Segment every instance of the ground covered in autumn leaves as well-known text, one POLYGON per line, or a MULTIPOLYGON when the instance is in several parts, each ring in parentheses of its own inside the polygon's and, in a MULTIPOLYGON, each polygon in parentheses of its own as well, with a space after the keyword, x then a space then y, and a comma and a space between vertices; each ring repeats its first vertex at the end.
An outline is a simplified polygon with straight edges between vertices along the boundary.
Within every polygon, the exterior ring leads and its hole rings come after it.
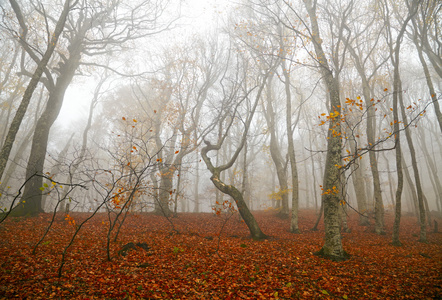
MULTIPOLYGON (((101 214, 94 217, 81 228, 72 245, 67 251, 61 277, 57 277, 62 253, 75 231, 74 225, 62 216, 57 216, 52 227, 33 255, 32 250, 43 234, 51 219, 51 215, 45 214, 35 218, 8 219, 0 225, 0 299, 215 299, 312 299, 316 298, 333 299, 441 299, 442 291, 442 233, 428 233, 428 245, 417 242, 419 229, 414 217, 402 217, 401 232, 402 247, 391 246, 391 216, 386 217, 387 235, 379 236, 373 233, 373 228, 357 226, 357 216, 351 216, 349 223, 352 233, 343 233, 344 248, 353 256, 345 262, 333 262, 312 254, 322 247, 324 232, 322 226, 315 232, 310 231, 317 215, 312 211, 300 211, 300 234, 291 234, 288 230, 290 220, 280 220, 272 212, 256 212, 256 217, 263 231, 272 237, 264 241, 250 240, 247 228, 235 215, 226 221, 226 215, 216 216, 212 214, 180 214, 178 218, 171 218, 169 222, 166 218, 152 215, 129 215, 122 227, 117 241, 110 244, 111 262, 106 257, 107 215, 101 214), (149 247, 148 252, 140 247, 128 251, 126 256, 119 255, 119 251, 129 242, 146 243, 149 247)), ((77 225, 86 218, 87 214, 72 214, 77 225)))

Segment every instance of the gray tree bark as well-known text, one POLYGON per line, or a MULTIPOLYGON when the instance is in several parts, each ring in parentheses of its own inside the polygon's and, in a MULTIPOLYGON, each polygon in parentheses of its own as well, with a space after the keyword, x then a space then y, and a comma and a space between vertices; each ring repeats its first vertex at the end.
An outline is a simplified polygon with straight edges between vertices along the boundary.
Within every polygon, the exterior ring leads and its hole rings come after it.
MULTIPOLYGON (((419 241, 427 243, 426 230, 426 225, 427 227, 426 218, 426 212, 424 204, 424 199, 425 195, 424 195, 420 178, 417 159, 413 141, 412 139, 410 130, 408 126, 409 124, 407 118, 403 101, 402 92, 399 95, 399 103, 401 111, 402 117, 403 122, 405 127, 405 132, 406 138, 410 152, 412 161, 412 164, 415 182, 417 192, 417 196, 419 209, 420 231, 420 236, 419 241)), ((399 81, 399 85, 401 88, 401 84, 399 81)))
POLYGON ((419 125, 419 130, 421 143, 420 143, 422 150, 423 150, 429 173, 429 176, 435 192, 436 198, 436 203, 438 208, 439 214, 442 214, 442 187, 441 182, 438 175, 436 167, 436 164, 429 152, 426 143, 425 134, 425 130, 420 126, 419 125))
POLYGON ((265 115, 267 123, 268 128, 270 132, 270 151, 271 157, 275 166, 278 180, 279 184, 279 192, 281 196, 281 209, 277 216, 284 218, 288 218, 289 214, 288 198, 289 194, 288 189, 288 180, 287 173, 286 164, 282 155, 281 150, 279 144, 279 140, 277 136, 277 131, 275 118, 276 118, 275 112, 273 108, 274 101, 272 93, 272 76, 268 79, 267 88, 267 93, 266 97, 267 103, 265 111, 265 115))
MULTIPOLYGON (((393 226, 393 239, 392 243, 397 246, 401 245, 399 238, 399 231, 401 215, 401 199, 403 187, 402 158, 402 153, 400 139, 399 116, 399 104, 398 103, 399 93, 402 93, 399 71, 399 61, 401 41, 406 29, 407 24, 416 12, 418 2, 413 2, 408 15, 406 19, 405 19, 397 36, 394 48, 393 47, 392 40, 389 42, 390 52, 390 57, 394 69, 393 80, 393 115, 394 121, 393 130, 395 143, 396 163, 398 178, 398 186, 396 192, 395 218, 393 226)), ((385 16, 386 20, 386 25, 389 32, 389 37, 392 39, 391 30, 391 25, 389 19, 389 15, 388 6, 385 6, 386 12, 385 16)))
MULTIPOLYGON (((223 165, 215 167, 208 156, 209 151, 218 151, 220 150, 233 122, 233 117, 223 134, 221 130, 216 145, 212 145, 209 141, 204 141, 206 145, 201 149, 201 155, 208 169, 212 175, 210 179, 217 189, 233 198, 237 206, 240 215, 248 227, 252 238, 256 240, 265 239, 267 236, 262 231, 253 215, 248 208, 240 191, 234 186, 225 184, 221 179, 221 172, 227 170, 233 166, 246 142, 248 131, 259 101, 270 71, 270 69, 265 75, 256 96, 255 102, 244 123, 244 130, 242 135, 240 144, 236 149, 228 162, 223 165)), ((218 121, 222 124, 224 119, 222 118, 218 121)))
MULTIPOLYGON (((66 22, 67 17, 70 11, 77 1, 75 1, 74 5, 70 7, 70 1, 66 0, 63 7, 63 10, 57 22, 55 29, 49 42, 46 50, 41 60, 36 59, 37 67, 25 91, 21 102, 18 108, 11 124, 3 146, 0 152, 0 180, 2 177, 16 136, 28 107, 33 94, 48 63, 55 49, 66 22)), ((26 38, 28 29, 23 15, 19 6, 15 0, 10 0, 10 3, 15 13, 21 28, 21 36, 19 40, 20 44, 25 48, 28 48, 26 38)), ((27 179, 34 174, 27 174, 27 179)))
POLYGON ((343 249, 340 230, 339 205, 340 199, 339 192, 335 192, 336 188, 340 187, 340 171, 338 167, 341 165, 341 148, 342 148, 340 116, 341 108, 339 87, 339 83, 328 64, 328 60, 323 51, 316 11, 316 2, 314 3, 310 0, 305 0, 304 3, 310 19, 311 29, 311 36, 321 73, 329 95, 330 101, 330 115, 337 115, 337 117, 330 119, 325 170, 323 187, 324 191, 322 199, 324 203, 324 212, 325 238, 324 245, 320 251, 316 253, 334 260, 342 260, 346 259, 347 255, 343 249))
MULTIPOLYGON (((37 122, 31 148, 31 151, 26 170, 26 178, 30 178, 33 174, 42 174, 47 150, 49 134, 50 130, 58 115, 61 109, 65 93, 74 76, 76 70, 80 63, 82 49, 82 42, 90 26, 84 26, 76 38, 71 43, 69 50, 69 58, 60 66, 60 75, 57 79, 55 86, 49 90, 49 98, 45 109, 37 122)), ((42 201, 42 193, 40 189, 42 186, 42 177, 38 176, 34 176, 26 185, 20 202, 12 214, 16 216, 29 215, 35 215, 42 211, 41 203, 42 201)))

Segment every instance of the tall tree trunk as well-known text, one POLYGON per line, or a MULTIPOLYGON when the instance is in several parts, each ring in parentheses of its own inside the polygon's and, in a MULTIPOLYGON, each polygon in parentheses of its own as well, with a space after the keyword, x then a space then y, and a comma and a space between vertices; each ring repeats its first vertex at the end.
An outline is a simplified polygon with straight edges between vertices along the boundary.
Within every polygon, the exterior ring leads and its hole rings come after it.
MULTIPOLYGON (((286 101, 286 125, 288 145, 288 157, 290 164, 292 184, 292 207, 290 227, 290 232, 295 233, 300 233, 298 225, 298 218, 299 196, 299 187, 298 172, 297 168, 295 150, 293 138, 293 132, 296 125, 293 128, 292 121, 292 100, 290 86, 290 77, 287 69, 285 57, 279 61, 281 61, 281 67, 283 74, 284 78, 284 82, 286 101)), ((279 33, 279 37, 280 53, 285 53, 283 38, 282 28, 280 26, 278 29, 279 33)), ((299 109, 298 116, 298 121, 301 110, 301 109, 299 109)), ((300 102, 302 103, 302 98, 300 102)))
POLYGON ((277 191, 276 190, 276 172, 272 169, 271 175, 272 177, 272 182, 271 180, 272 188, 272 197, 271 199, 272 203, 272 207, 275 209, 279 209, 280 205, 280 201, 277 201, 275 196, 277 191))
MULTIPOLYGON (((365 70, 360 58, 352 46, 347 43, 349 51, 353 58, 354 58, 356 69, 362 81, 362 90, 367 111, 367 125, 366 127, 367 141, 369 145, 375 145, 376 137, 376 120, 375 109, 371 100, 370 85, 369 80, 366 75, 365 70)), ((374 204, 375 210, 375 230, 377 234, 385 234, 384 225, 384 207, 380 184, 380 178, 375 151, 369 151, 370 168, 372 173, 373 181, 374 204)))
MULTIPOLYGON (((315 163, 313 155, 310 155, 311 165, 312 175, 313 179, 312 184, 313 196, 315 200, 315 209, 317 213, 319 208, 318 205, 318 198, 317 193, 318 185, 316 181, 315 163)), ((312 137, 313 136, 309 135, 309 145, 310 149, 314 149, 312 147, 312 137)), ((321 202, 320 207, 322 207, 322 203, 321 202)), ((321 215, 322 213, 322 208, 321 210, 321 215)))
MULTIPOLYGON (((177 215, 178 199, 181 192, 180 192, 182 169, 182 163, 181 161, 178 167, 178 177, 176 186, 176 190, 174 202, 174 216, 178 216, 177 215)), ((184 205, 183 207, 183 212, 184 210, 184 205)))
MULTIPOLYGON (((237 206, 239 212, 242 218, 248 227, 253 239, 259 240, 267 237, 261 230, 257 222, 247 206, 240 191, 232 185, 228 185, 221 181, 220 178, 221 172, 230 169, 234 164, 243 148, 246 141, 249 128, 266 82, 269 73, 274 70, 269 70, 264 77, 256 97, 255 102, 244 123, 244 131, 243 131, 240 144, 228 162, 223 165, 215 167, 208 156, 208 152, 213 151, 219 151, 221 148, 226 137, 229 132, 230 125, 231 125, 233 121, 232 119, 224 134, 220 134, 216 145, 212 145, 209 141, 204 141, 206 145, 201 149, 201 155, 208 169, 212 173, 211 180, 216 188, 222 192, 231 196, 234 200, 237 206)), ((221 124, 226 119, 220 119, 221 124)))
MULTIPOLYGON (((427 243, 426 232, 426 227, 427 225, 426 220, 426 216, 424 200, 424 196, 421 183, 420 178, 416 154, 410 130, 408 126, 409 124, 407 118, 403 101, 402 93, 399 94, 399 105, 401 110, 402 118, 405 128, 405 133, 411 156, 414 176, 417 193, 418 202, 419 206, 420 224, 420 236, 419 241, 427 243)), ((402 90, 402 85, 399 79, 399 90, 402 90)))
MULTIPOLYGON (((8 127, 9 121, 14 107, 13 103, 18 100, 16 99, 20 96, 20 92, 23 86, 22 79, 23 78, 19 78, 19 80, 15 85, 14 91, 9 95, 8 99, 2 102, 2 106, 5 105, 7 106, 7 110, 1 110, 0 119, 1 121, 2 119, 2 125, 0 126, 4 126, 0 139, 0 147, 3 148, 4 143, 6 136, 8 132, 8 127), (4 115, 5 113, 6 112, 6 116, 4 115)), ((1 96, 1 91, 2 87, 0 83, 0 85, 0 94, 1 96)))
MULTIPOLYGON (((49 42, 46 50, 42 58, 38 63, 37 67, 24 93, 23 98, 18 108, 11 124, 4 143, 0 152, 0 179, 1 181, 15 138, 28 107, 34 91, 43 73, 46 69, 46 67, 54 51, 65 24, 68 15, 71 8, 68 0, 66 0, 61 14, 57 22, 55 29, 49 42)), ((25 40, 27 31, 24 18, 20 9, 15 0, 10 0, 10 3, 22 28, 22 35, 19 41, 23 47, 28 47, 28 46, 25 40)), ((28 204, 25 209, 26 213, 34 214, 41 210, 39 208, 30 210, 31 206, 28 204)), ((34 174, 29 174, 27 171, 27 179, 34 174)))
POLYGON ((160 211, 159 192, 159 184, 158 179, 155 173, 156 172, 152 172, 151 171, 150 176, 152 183, 152 190, 151 194, 153 198, 154 202, 154 212, 156 212, 160 211))
MULTIPOLYGON (((363 177, 362 166, 355 162, 351 164, 350 169, 351 167, 351 174, 357 202, 359 215, 359 226, 368 226, 369 224, 367 202, 365 190, 366 190, 365 185, 364 179, 363 177)), ((357 151, 355 142, 352 138, 348 139, 350 147, 354 151, 350 152, 354 155, 357 151)))
MULTIPOLYGON (((378 234, 383 235, 385 234, 384 223, 384 206, 381 188, 379 171, 378 168, 378 163, 375 151, 369 151, 369 157, 373 181, 374 206, 375 208, 375 232, 378 234)), ((366 104, 368 112, 367 125, 367 137, 369 145, 375 145, 376 121, 375 111, 370 100, 366 99, 366 104)))
MULTIPOLYGON (((398 133, 395 134, 396 151, 395 149, 396 155, 396 168, 397 172, 398 180, 395 198, 395 217, 393 227, 392 244, 396 246, 401 246, 401 243, 399 237, 400 224, 402 207, 402 203, 401 199, 402 197, 403 183, 402 160, 402 153, 400 145, 399 131, 393 130, 398 133)), ((393 107, 394 111, 395 116, 394 118, 398 117, 397 108, 393 107)), ((397 106, 397 100, 393 106, 396 104, 397 106)), ((397 124, 397 130, 399 127, 397 124)))
MULTIPOLYGON (((215 203, 214 208, 217 210, 221 209, 222 207, 221 203, 223 203, 223 193, 221 193, 219 189, 216 188, 215 193, 215 203)), ((221 152, 217 151, 216 156, 216 165, 220 165, 220 158, 219 160, 220 153, 221 152)), ((225 172, 221 173, 221 181, 225 181, 225 172)))
MULTIPOLYGON (((32 144, 31 151, 26 170, 26 178, 30 178, 35 174, 43 174, 44 164, 47 150, 49 134, 50 130, 58 115, 61 109, 65 92, 73 78, 75 71, 78 67, 80 62, 82 48, 81 43, 85 35, 77 37, 73 42, 68 60, 60 67, 60 75, 57 80, 56 84, 53 89, 49 91, 49 98, 44 111, 37 122, 32 144)), ((35 215, 42 211, 41 205, 42 197, 42 192, 39 187, 42 187, 42 177, 38 176, 34 176, 26 185, 20 202, 12 214, 16 216, 31 215, 35 215)))
POLYGON ((169 167, 160 168, 161 178, 159 186, 159 200, 158 202, 159 206, 159 210, 155 213, 168 217, 172 215, 172 211, 170 209, 170 203, 171 197, 173 193, 173 180, 172 176, 173 172, 171 171, 169 167))
MULTIPOLYGON (((313 199, 314 198, 313 191, 308 189, 307 181, 311 179, 312 178, 310 174, 309 173, 307 166, 307 165, 306 161, 303 165, 303 169, 304 175, 305 180, 304 180, 303 184, 305 187, 306 206, 307 209, 309 209, 314 206, 313 199)), ((302 174, 301 177, 302 179, 302 174)))
POLYGON ((419 207, 418 205, 417 194, 416 190, 415 185, 412 179, 404 158, 402 152, 402 166, 404 175, 410 192, 408 193, 414 207, 414 213, 418 220, 420 223, 419 207))
POLYGON ((248 196, 247 182, 248 180, 247 160, 248 148, 247 144, 247 140, 246 140, 243 151, 243 159, 242 164, 243 162, 243 166, 242 170, 243 170, 241 186, 241 194, 242 194, 246 204, 249 209, 252 210, 252 207, 250 201, 247 201, 251 199, 248 196))
POLYGON ((442 114, 440 108, 440 107, 436 94, 428 67, 423 56, 422 49, 422 48, 419 44, 416 37, 414 37, 414 42, 418 51, 418 55, 424 71, 425 77, 431 98, 433 103, 434 109, 441 133, 442 133, 442 114))
MULTIPOLYGON (((393 130, 395 143, 396 159, 396 165, 398 177, 398 185, 396 193, 396 201, 395 220, 393 226, 393 245, 400 245, 399 236, 399 230, 401 215, 401 200, 403 185, 402 162, 402 153, 400 141, 399 114, 399 105, 398 103, 399 93, 402 93, 400 80, 399 69, 400 46, 402 38, 405 32, 407 24, 416 12, 418 2, 413 2, 408 15, 404 21, 400 30, 396 37, 395 47, 393 49, 392 40, 389 44, 390 50, 390 57, 394 69, 393 78, 393 115, 394 121, 393 130)), ((389 33, 390 38, 392 39, 391 31, 390 18, 388 6, 385 6, 386 10, 385 20, 389 33)))
MULTIPOLYGON (((351 230, 348 226, 347 217, 347 203, 342 199, 345 199, 345 195, 347 194, 347 185, 342 183, 339 189, 339 195, 341 200, 339 204, 340 204, 339 212, 342 226, 342 230, 347 233, 351 232, 351 230)), ((341 182, 344 183, 347 176, 345 175, 345 171, 344 171, 342 172, 341 173, 341 182)))
POLYGON ((199 156, 198 154, 199 152, 197 148, 196 154, 197 158, 196 163, 196 174, 194 192, 194 198, 195 204, 194 211, 195 213, 199 213, 200 212, 199 193, 199 156))
POLYGON ((441 210, 442 206, 442 187, 441 182, 438 175, 436 167, 436 164, 429 152, 426 144, 425 135, 425 130, 423 130, 421 126, 418 126, 419 130, 421 141, 420 145, 424 153, 424 155, 427 165, 429 173, 429 176, 435 192, 436 198, 436 203, 438 208, 439 214, 442 214, 441 210))
POLYGON ((386 152, 382 152, 383 157, 386 163, 387 172, 388 176, 389 189, 390 193, 390 199, 393 210, 394 212, 395 204, 394 200, 395 198, 393 188, 394 179, 393 178, 391 175, 392 170, 391 172, 389 161, 386 156, 385 153, 386 152))
POLYGON ((274 101, 272 93, 272 76, 268 79, 267 90, 267 105, 265 111, 265 115, 268 127, 270 131, 270 154, 275 166, 280 189, 279 192, 281 196, 281 202, 282 206, 278 216, 282 218, 288 218, 289 214, 288 198, 289 194, 288 189, 288 179, 287 174, 286 165, 283 158, 279 144, 279 140, 277 134, 276 119, 275 121, 276 116, 274 111, 273 106, 274 101))
POLYGON ((324 207, 325 241, 322 249, 316 254, 328 257, 334 260, 342 260, 346 259, 347 255, 343 249, 340 230, 339 207, 340 198, 339 193, 335 188, 340 187, 340 171, 339 167, 341 163, 342 138, 341 133, 341 108, 339 86, 339 82, 334 76, 327 59, 322 48, 322 42, 320 35, 316 12, 316 1, 314 5, 311 0, 304 1, 310 20, 311 26, 311 36, 322 77, 329 93, 330 103, 330 108, 329 115, 334 117, 330 117, 326 160, 323 187, 324 191, 322 199, 324 207))

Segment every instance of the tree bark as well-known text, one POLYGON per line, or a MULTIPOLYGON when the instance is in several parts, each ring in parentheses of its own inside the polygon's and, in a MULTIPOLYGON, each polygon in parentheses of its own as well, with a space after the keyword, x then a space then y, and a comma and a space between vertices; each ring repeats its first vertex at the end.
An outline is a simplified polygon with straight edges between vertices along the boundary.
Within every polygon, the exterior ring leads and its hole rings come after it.
MULTIPOLYGON (((423 53, 422 47, 419 43, 417 39, 416 34, 413 39, 413 40, 418 52, 418 56, 422 66, 429 91, 433 104, 436 116, 441 132, 442 134, 442 115, 439 104, 431 77, 427 64, 424 58, 423 53)), ((416 26, 415 22, 413 22, 416 32, 416 26)))
POLYGON ((268 81, 267 88, 267 105, 265 111, 265 115, 268 127, 270 131, 270 154, 275 166, 280 189, 279 192, 281 196, 281 209, 277 216, 284 218, 288 218, 289 214, 288 197, 289 194, 288 189, 288 183, 287 172, 284 161, 279 144, 279 139, 278 139, 276 130, 277 130, 275 118, 275 113, 273 107, 274 100, 272 94, 272 77, 270 77, 268 81))
MULTIPOLYGON (((414 211, 413 211, 419 222, 420 222, 419 208, 418 204, 417 195, 416 189, 407 166, 404 159, 403 160, 402 158, 402 167, 404 176, 406 181, 408 185, 409 191, 408 195, 414 207, 414 211)), ((403 157, 403 153, 400 155, 403 157)))
MULTIPOLYGON (((231 126, 233 118, 227 127, 224 134, 220 131, 217 144, 213 146, 209 141, 204 141, 206 145, 201 149, 201 155, 208 169, 212 173, 211 180, 216 188, 222 192, 222 193, 230 195, 234 200, 237 206, 239 212, 242 218, 248 227, 253 239, 258 240, 264 239, 267 237, 261 230, 253 215, 247 206, 240 191, 232 185, 228 185, 220 180, 221 172, 227 170, 233 166, 246 142, 248 131, 259 101, 267 79, 271 70, 269 70, 265 75, 256 96, 255 102, 244 123, 244 130, 242 135, 240 144, 230 159, 226 164, 216 167, 212 164, 211 160, 208 156, 208 152, 213 151, 219 151, 222 146, 231 126)), ((223 120, 221 116, 220 124, 222 124, 223 120)))
MULTIPOLYGON (((405 133, 411 156, 414 176, 417 193, 418 205, 419 205, 420 235, 419 241, 427 243, 426 232, 426 225, 427 227, 426 218, 426 213, 424 205, 424 195, 420 178, 417 160, 414 145, 408 125, 409 125, 407 118, 403 101, 402 93, 398 95, 399 97, 399 103, 401 111, 402 117, 403 122, 405 127, 405 133)), ((401 89, 401 83, 399 80, 399 86, 401 89)))
MULTIPOLYGON (((48 63, 54 51, 66 22, 67 17, 70 11, 71 7, 68 0, 66 0, 61 14, 58 20, 50 41, 46 50, 41 60, 37 62, 37 67, 25 91, 21 102, 18 108, 11 124, 6 138, 0 153, 0 179, 1 181, 15 138, 28 107, 33 94, 48 63)), ((19 41, 23 46, 27 45, 25 40, 27 31, 24 18, 18 5, 15 0, 10 0, 10 3, 22 28, 22 36, 19 41)), ((28 179, 32 174, 26 173, 28 179)), ((41 177, 33 177, 36 178, 40 178, 41 181, 41 177)))
MULTIPOLYGON (((288 143, 288 153, 290 165, 292 181, 292 210, 290 228, 290 232, 295 233, 300 233, 298 225, 298 218, 299 196, 299 187, 298 172, 296 160, 295 148, 293 139, 293 135, 294 127, 292 127, 292 112, 290 84, 290 78, 285 65, 285 61, 283 58, 282 65, 286 97, 286 123, 288 143)), ((302 109, 299 109, 298 119, 299 121, 299 115, 302 109)), ((281 45, 283 44, 281 40, 281 45)))
POLYGON ((173 172, 169 168, 165 167, 167 168, 160 168, 161 176, 160 184, 159 185, 159 210, 155 213, 168 217, 172 215, 172 212, 169 205, 170 205, 171 196, 173 192, 173 180, 172 176, 173 172))
POLYGON ((199 171, 199 159, 198 150, 197 148, 196 155, 197 158, 196 163, 196 174, 194 192, 194 199, 195 203, 194 210, 195 213, 199 213, 200 212, 199 193, 199 171))
MULTIPOLYGON (((413 2, 408 15, 403 24, 396 38, 395 48, 393 48, 392 42, 389 43, 390 51, 390 57, 394 69, 393 78, 393 119, 394 117, 393 131, 395 143, 396 163, 398 178, 398 184, 396 192, 395 220, 393 226, 393 244, 398 246, 401 244, 399 240, 399 231, 401 215, 401 198, 403 187, 402 158, 402 153, 400 139, 399 116, 399 108, 398 103, 399 93, 401 93, 401 87, 399 69, 400 43, 405 32, 407 24, 416 12, 416 9, 418 2, 413 2)), ((386 21, 389 31, 391 31, 388 7, 386 5, 386 21)), ((390 33, 391 38, 391 32, 390 33)))
POLYGON ((342 146, 341 125, 341 108, 339 87, 339 83, 328 64, 328 61, 322 48, 322 44, 316 12, 316 1, 314 5, 311 0, 305 0, 304 3, 309 15, 311 26, 311 36, 319 66, 321 74, 328 91, 330 100, 330 109, 329 114, 336 117, 330 118, 325 169, 323 187, 324 191, 322 199, 324 207, 325 241, 321 250, 315 254, 327 257, 333 260, 345 260, 348 256, 343 249, 340 230, 339 207, 340 197, 336 189, 340 187, 340 172, 339 167, 341 164, 341 150, 342 146))
POLYGON ((419 129, 421 141, 420 145, 424 153, 424 155, 428 168, 429 172, 429 176, 435 192, 436 197, 436 201, 439 213, 440 214, 441 214, 442 204, 442 187, 441 182, 438 175, 435 162, 432 158, 427 148, 425 136, 425 129, 424 131, 420 125, 419 129))
MULTIPOLYGON (((362 166, 355 161, 350 165, 350 166, 353 185, 355 192, 359 215, 359 226, 368 226, 369 224, 367 204, 367 200, 365 191, 366 189, 362 170, 362 166)), ((355 142, 352 138, 348 139, 350 147, 355 150, 352 153, 353 156, 357 151, 355 142)))
MULTIPOLYGON (((80 30, 77 35, 72 41, 69 47, 69 58, 60 66, 60 73, 55 85, 49 92, 49 98, 45 109, 37 122, 31 148, 31 151, 26 170, 26 178, 30 178, 33 174, 42 174, 48 145, 49 132, 61 109, 65 93, 74 76, 75 72, 79 65, 83 48, 82 43, 90 24, 86 24, 80 30)), ((25 187, 21 201, 13 213, 14 216, 35 215, 42 211, 41 205, 42 197, 42 193, 40 189, 42 186, 42 177, 38 176, 34 176, 31 180, 28 181, 25 187)))

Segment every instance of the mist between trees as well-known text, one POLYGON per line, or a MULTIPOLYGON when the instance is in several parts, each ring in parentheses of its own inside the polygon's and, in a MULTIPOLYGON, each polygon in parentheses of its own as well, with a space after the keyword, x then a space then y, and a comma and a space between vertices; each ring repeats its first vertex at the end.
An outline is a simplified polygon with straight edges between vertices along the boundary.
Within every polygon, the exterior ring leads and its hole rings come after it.
POLYGON ((248 226, 252 239, 267 239, 266 229, 259 226, 252 211, 271 210, 287 221, 288 230, 299 234, 298 219, 302 208, 315 209, 324 218, 325 230, 324 246, 317 254, 339 261, 348 257, 342 246, 340 230, 347 230, 347 214, 359 214, 360 225, 374 224, 376 234, 385 234, 385 211, 394 217, 393 243, 399 245, 400 218, 403 213, 416 216, 420 227, 419 241, 426 242, 428 228, 441 217, 442 119, 440 108, 442 82, 441 7, 438 1, 353 0, 349 1, 237 1, 225 7, 218 20, 197 31, 191 24, 199 21, 186 15, 193 9, 185 3, 170 1, 95 1, 91 0, 35 1, 9 0, 1 3, 0 44, 0 162, 2 219, 44 213, 65 214, 68 221, 72 212, 110 214, 109 233, 117 231, 128 214, 149 212, 170 218, 182 212, 211 212, 215 214, 236 211, 248 226), (83 113, 64 121, 59 118, 67 94, 81 106, 89 106, 83 113), (75 99, 75 90, 80 95, 89 95, 89 99, 75 99))

